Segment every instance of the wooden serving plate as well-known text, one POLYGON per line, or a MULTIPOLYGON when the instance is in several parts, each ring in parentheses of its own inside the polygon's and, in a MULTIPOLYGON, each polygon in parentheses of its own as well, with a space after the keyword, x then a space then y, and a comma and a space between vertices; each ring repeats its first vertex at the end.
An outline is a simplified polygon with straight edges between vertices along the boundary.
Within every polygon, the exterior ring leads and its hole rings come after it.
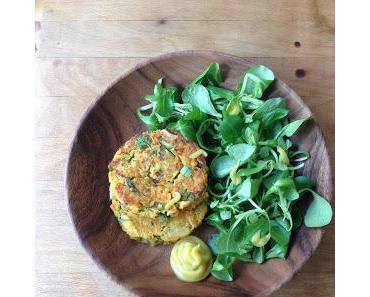
MULTIPOLYGON (((202 282, 194 283, 187 283, 177 280, 170 267, 169 257, 172 246, 159 246, 153 247, 131 240, 121 229, 110 209, 107 173, 107 165, 120 145, 133 135, 146 130, 145 126, 136 116, 136 109, 144 103, 144 94, 151 94, 155 83, 160 77, 164 77, 166 86, 177 85, 183 87, 199 74, 213 61, 220 63, 223 74, 225 88, 234 88, 241 73, 254 64, 241 58, 213 52, 195 51, 186 51, 167 54, 151 59, 144 63, 138 65, 118 79, 92 104, 83 117, 71 145, 66 174, 66 189, 69 201, 69 210, 80 241, 94 259, 113 279, 140 296, 197 296, 201 297, 216 296, 265 296, 277 289, 289 280, 310 257, 319 244, 323 233, 323 229, 301 227, 293 233, 288 260, 272 259, 261 265, 236 263, 234 266, 235 278, 234 282, 222 282, 211 276, 202 282)), ((330 201, 332 196, 333 188, 328 154, 321 130, 312 120, 299 133, 294 140, 300 149, 304 149, 310 152, 312 157, 305 165, 303 173, 316 181, 316 190, 330 201)), ((309 109, 295 92, 278 78, 269 91, 269 97, 286 97, 290 111, 291 120, 305 117, 311 113, 309 109)), ((214 231, 204 223, 194 233, 206 241, 209 235, 214 231)), ((311 202, 308 197, 302 205, 303 210, 311 202)))

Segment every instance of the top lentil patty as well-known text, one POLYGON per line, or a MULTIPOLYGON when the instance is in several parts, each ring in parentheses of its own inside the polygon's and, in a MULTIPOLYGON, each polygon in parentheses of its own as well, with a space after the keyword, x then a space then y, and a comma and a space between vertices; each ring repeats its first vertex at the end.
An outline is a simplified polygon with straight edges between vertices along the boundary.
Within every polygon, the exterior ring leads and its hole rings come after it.
POLYGON ((128 140, 116 153, 109 166, 110 198, 120 200, 122 209, 126 212, 154 218, 161 214, 172 217, 177 215, 178 211, 193 209, 208 197, 206 192, 208 175, 205 157, 206 153, 193 142, 172 130, 160 130, 153 132, 145 132, 128 140))

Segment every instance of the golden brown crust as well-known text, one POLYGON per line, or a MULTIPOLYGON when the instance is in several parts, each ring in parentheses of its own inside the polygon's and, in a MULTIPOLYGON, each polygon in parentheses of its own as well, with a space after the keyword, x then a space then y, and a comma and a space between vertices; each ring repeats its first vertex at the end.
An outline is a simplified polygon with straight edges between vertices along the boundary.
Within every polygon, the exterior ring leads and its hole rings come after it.
POLYGON ((179 212, 179 216, 166 218, 159 217, 155 218, 139 217, 133 214, 121 213, 121 216, 119 220, 122 228, 132 239, 153 245, 160 244, 166 244, 173 243, 182 238, 190 234, 194 229, 200 225, 207 211, 207 207, 205 203, 203 203, 191 210, 186 210, 179 212))
POLYGON ((179 210, 194 208, 207 198, 206 192, 208 175, 205 158, 203 153, 194 158, 190 156, 201 149, 196 144, 176 132, 169 130, 160 130, 151 133, 145 132, 141 135, 130 138, 116 153, 110 164, 110 171, 109 176, 111 196, 115 196, 121 203, 125 204, 124 209, 143 216, 153 216, 144 211, 148 208, 154 208, 161 211, 165 210, 168 216, 176 216, 179 210), (139 137, 146 137, 150 139, 150 145, 141 147, 136 144, 139 137), (183 172, 181 168, 186 168, 190 176, 183 172))
POLYGON ((171 243, 190 234, 194 228, 200 225, 207 211, 206 201, 208 197, 207 188, 208 171, 204 154, 195 143, 185 138, 176 132, 167 130, 151 132, 147 132, 131 138, 119 148, 109 166, 109 173, 111 208, 122 228, 131 238, 150 244, 171 243))

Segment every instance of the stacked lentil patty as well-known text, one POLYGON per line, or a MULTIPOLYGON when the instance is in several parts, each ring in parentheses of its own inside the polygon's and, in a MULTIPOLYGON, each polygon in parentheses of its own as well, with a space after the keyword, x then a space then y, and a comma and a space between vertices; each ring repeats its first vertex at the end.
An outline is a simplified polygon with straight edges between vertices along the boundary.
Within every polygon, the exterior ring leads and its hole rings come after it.
POLYGON ((190 234, 202 221, 207 211, 206 201, 208 197, 207 190, 208 170, 205 159, 206 153, 198 147, 198 145, 172 130, 159 130, 154 132, 145 132, 128 140, 116 153, 109 166, 109 175, 111 207, 123 230, 133 239, 152 244, 171 243, 190 234))

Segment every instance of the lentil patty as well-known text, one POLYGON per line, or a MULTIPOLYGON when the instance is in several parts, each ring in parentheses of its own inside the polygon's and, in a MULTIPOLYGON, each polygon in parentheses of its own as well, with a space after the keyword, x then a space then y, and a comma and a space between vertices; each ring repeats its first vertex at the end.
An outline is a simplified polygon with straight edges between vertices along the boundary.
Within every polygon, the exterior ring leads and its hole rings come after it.
POLYGON ((123 229, 133 238, 154 244, 164 242, 173 242, 191 233, 194 228, 200 224, 206 212, 207 208, 204 202, 208 198, 207 189, 208 170, 205 159, 206 153, 193 142, 173 130, 159 130, 154 132, 145 132, 128 140, 124 145, 119 148, 109 166, 110 198, 112 202, 111 207, 115 215, 118 219, 123 229))
POLYGON ((129 212, 144 216, 155 217, 165 212, 167 216, 176 216, 178 210, 193 209, 207 197, 206 189, 208 176, 204 152, 194 143, 175 132, 166 130, 159 130, 151 133, 145 132, 141 135, 129 139, 116 153, 110 165, 109 177, 111 198, 113 196, 121 202, 124 209, 129 212))

